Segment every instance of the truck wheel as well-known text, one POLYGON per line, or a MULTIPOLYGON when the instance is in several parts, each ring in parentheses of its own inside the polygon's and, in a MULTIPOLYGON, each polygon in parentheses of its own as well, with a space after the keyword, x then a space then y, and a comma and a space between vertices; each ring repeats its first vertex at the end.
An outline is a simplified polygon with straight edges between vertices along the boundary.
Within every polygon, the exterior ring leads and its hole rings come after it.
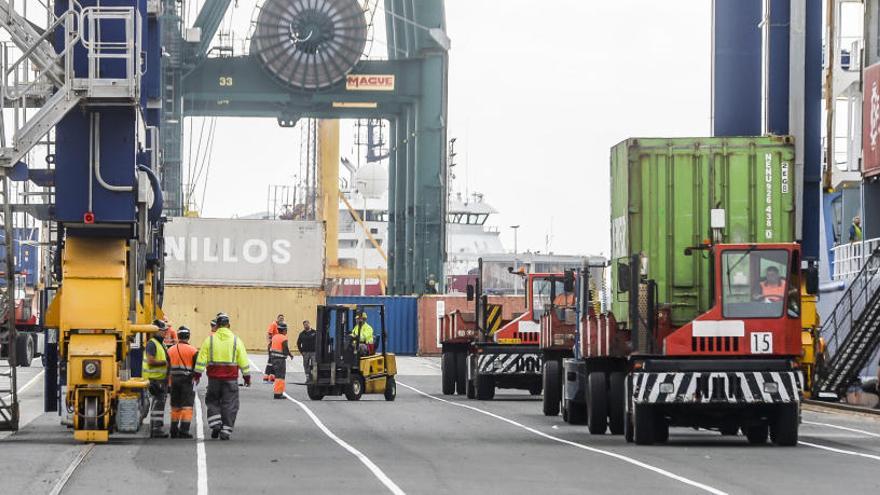
POLYGON ((21 333, 16 335, 16 365, 20 367, 30 367, 34 355, 34 343, 30 334, 21 333))
POLYGON ((799 419, 798 406, 795 402, 794 404, 786 404, 780 407, 770 426, 770 436, 773 443, 780 446, 795 446, 798 442, 799 419))
POLYGON ((324 398, 324 393, 320 391, 318 387, 310 385, 307 388, 307 394, 310 400, 319 401, 324 398))
POLYGON ((389 377, 386 377, 384 396, 386 401, 394 401, 396 397, 396 382, 394 377, 389 377))
POLYGON ((744 428, 745 433, 749 444, 757 445, 766 443, 768 436, 768 425, 758 425, 756 426, 751 426, 744 428))
POLYGON ((470 399, 475 399, 476 397, 476 392, 474 382, 473 380, 467 380, 466 382, 467 394, 467 398, 470 399))
POLYGON ((617 435, 624 433, 625 397, 625 374, 621 372, 614 372, 609 374, 609 393, 608 398, 609 424, 610 434, 617 435))
POLYGON ((563 399, 560 407, 560 411, 563 421, 570 424, 569 411, 568 407, 569 405, 569 401, 564 399, 563 399))
POLYGON ((634 409, 633 419, 634 429, 633 433, 634 441, 637 445, 650 445, 654 443, 655 439, 654 431, 656 423, 653 409, 648 405, 636 405, 634 409))
POLYGON ((530 395, 535 396, 541 395, 541 394, 543 390, 543 386, 542 382, 539 381, 539 382, 531 384, 528 389, 530 394, 530 395))
POLYGON ((363 394, 365 382, 363 376, 358 373, 352 375, 350 383, 346 387, 344 393, 347 400, 352 401, 356 401, 360 400, 363 394))
POLYGON ((490 400, 494 399, 495 389, 494 377, 489 375, 478 375, 476 378, 476 395, 478 400, 490 400))
POLYGON ((543 398, 543 414, 546 416, 555 416, 559 414, 560 404, 561 386, 560 382, 561 377, 558 360, 549 360, 544 363, 542 372, 543 388, 544 393, 543 398))
POLYGON ((586 411, 588 428, 591 434, 600 435, 606 432, 608 421, 608 403, 606 379, 605 373, 601 372, 591 372, 587 378, 586 411))
POLYGON ((455 354, 451 352, 443 352, 441 358, 441 368, 442 390, 442 394, 447 395, 454 395, 456 378, 455 354))
POLYGON ((467 366, 468 354, 465 352, 454 353, 455 359, 455 384, 458 395, 466 395, 467 379, 467 366))
POLYGON ((719 428, 719 432, 720 432, 722 436, 736 436, 739 431, 739 427, 736 425, 724 425, 719 428))
POLYGON ((667 443, 669 436, 669 425, 666 421, 663 415, 659 414, 655 411, 654 415, 655 419, 654 432, 654 439, 655 443, 667 443))
POLYGON ((585 403, 566 400, 567 420, 569 424, 578 425, 582 425, 587 424, 587 407, 585 403))
POLYGON ((633 416, 631 412, 626 412, 624 416, 624 438, 627 443, 632 443, 634 440, 634 433, 633 416))

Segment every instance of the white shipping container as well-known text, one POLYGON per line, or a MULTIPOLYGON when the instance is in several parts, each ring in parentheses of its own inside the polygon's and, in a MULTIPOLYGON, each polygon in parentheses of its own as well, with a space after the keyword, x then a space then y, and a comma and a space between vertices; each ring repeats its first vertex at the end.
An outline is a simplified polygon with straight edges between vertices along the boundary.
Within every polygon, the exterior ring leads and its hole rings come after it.
POLYGON ((322 223, 313 221, 216 219, 177 217, 165 226, 166 258, 165 281, 170 284, 251 286, 260 287, 321 287, 324 279, 324 232, 322 223))

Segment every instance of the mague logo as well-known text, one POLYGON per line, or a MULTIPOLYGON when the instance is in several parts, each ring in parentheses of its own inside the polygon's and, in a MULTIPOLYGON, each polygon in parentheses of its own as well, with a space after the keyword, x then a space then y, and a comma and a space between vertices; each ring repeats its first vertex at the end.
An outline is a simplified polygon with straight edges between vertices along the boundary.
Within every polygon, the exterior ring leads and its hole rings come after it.
POLYGON ((876 150, 878 138, 880 135, 880 112, 880 90, 878 90, 878 85, 877 81, 872 82, 871 95, 870 122, 870 143, 872 150, 876 150))

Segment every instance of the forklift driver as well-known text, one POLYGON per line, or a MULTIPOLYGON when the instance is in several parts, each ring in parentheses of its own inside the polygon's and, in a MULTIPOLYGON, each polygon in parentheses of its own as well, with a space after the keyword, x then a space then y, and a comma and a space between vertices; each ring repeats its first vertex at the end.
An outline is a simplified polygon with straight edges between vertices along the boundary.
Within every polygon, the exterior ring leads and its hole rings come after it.
POLYGON ((374 332, 372 327, 367 322, 367 313, 362 311, 357 315, 355 325, 351 333, 352 341, 355 342, 359 342, 359 353, 362 355, 369 355, 373 354, 374 348, 374 332))

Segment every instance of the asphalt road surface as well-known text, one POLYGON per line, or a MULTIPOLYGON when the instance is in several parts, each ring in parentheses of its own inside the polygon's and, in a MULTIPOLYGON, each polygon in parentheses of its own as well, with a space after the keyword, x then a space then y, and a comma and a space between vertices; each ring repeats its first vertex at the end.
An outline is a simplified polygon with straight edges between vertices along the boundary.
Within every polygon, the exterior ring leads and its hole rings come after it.
MULTIPOLYGON (((880 418, 839 412, 804 411, 800 447, 748 446, 744 437, 722 437, 719 433, 672 428, 669 444, 647 447, 626 444, 620 436, 589 436, 585 426, 569 426, 558 417, 543 417, 539 399, 517 391, 499 391, 494 401, 473 401, 460 396, 441 396, 438 359, 400 357, 397 401, 388 404, 381 395, 366 396, 357 403, 339 397, 310 402, 302 386, 288 384, 288 398, 273 401, 271 385, 262 383, 257 372, 253 387, 241 390, 241 408, 232 441, 210 440, 202 418, 203 440, 147 439, 145 427, 139 435, 114 435, 109 445, 77 445, 56 414, 41 414, 42 378, 37 367, 24 370, 19 381, 23 385, 34 380, 22 395, 24 429, 0 441, 0 493, 58 493, 91 495, 103 493, 233 493, 241 495, 264 493, 529 493, 675 493, 880 494, 880 418)), ((299 361, 289 362, 288 382, 303 382, 299 361)), ((266 357, 252 356, 260 370, 266 357)))

